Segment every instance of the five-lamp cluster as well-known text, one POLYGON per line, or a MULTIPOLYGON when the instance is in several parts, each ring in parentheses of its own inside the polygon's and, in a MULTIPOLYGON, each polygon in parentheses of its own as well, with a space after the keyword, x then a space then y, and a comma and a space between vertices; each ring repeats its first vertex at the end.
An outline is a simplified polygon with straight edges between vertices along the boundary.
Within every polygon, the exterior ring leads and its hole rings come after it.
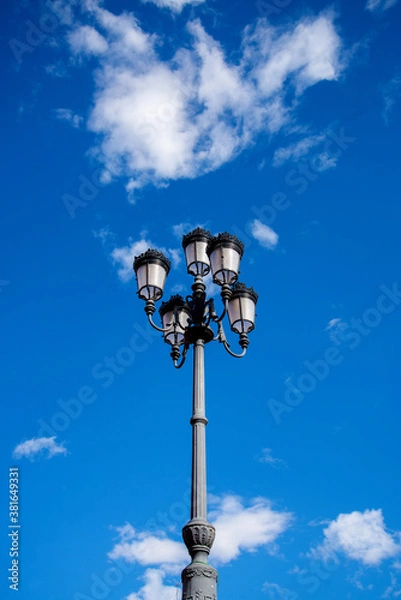
POLYGON ((183 365, 189 346, 198 339, 202 339, 205 343, 217 339, 232 356, 240 358, 244 355, 249 344, 248 333, 254 329, 257 298, 256 292, 238 281, 240 263, 244 250, 244 245, 237 237, 226 232, 213 236, 204 228, 198 228, 183 236, 182 245, 185 252, 188 273, 193 276, 192 294, 185 298, 180 295, 174 295, 166 302, 162 302, 159 312, 162 322, 162 327, 157 326, 152 318, 156 308, 155 303, 162 298, 166 279, 171 266, 169 260, 158 250, 150 249, 135 258, 133 266, 136 274, 139 298, 145 301, 145 311, 152 326, 163 333, 164 341, 172 346, 171 356, 177 369, 183 365), (221 296, 223 303, 223 312, 219 317, 215 310, 213 298, 206 300, 206 286, 203 279, 211 272, 214 283, 221 287, 221 296), (239 355, 231 351, 221 322, 227 313, 232 331, 239 335, 239 343, 242 351, 239 355), (211 327, 212 322, 218 326, 216 334, 211 327))

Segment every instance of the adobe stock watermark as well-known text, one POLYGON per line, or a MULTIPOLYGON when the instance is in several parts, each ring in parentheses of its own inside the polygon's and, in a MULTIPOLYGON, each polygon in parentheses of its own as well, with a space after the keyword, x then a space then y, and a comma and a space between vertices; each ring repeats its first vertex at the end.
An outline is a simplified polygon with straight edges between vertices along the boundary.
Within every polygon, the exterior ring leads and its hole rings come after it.
MULTIPOLYGON (((160 334, 149 325, 145 328, 135 323, 133 334, 125 345, 121 347, 111 356, 107 355, 100 361, 94 364, 91 370, 92 379, 101 383, 102 388, 107 389, 112 385, 117 377, 123 375, 134 363, 137 355, 146 351, 160 334)), ((37 420, 39 429, 36 437, 55 436, 67 430, 73 421, 77 420, 82 414, 87 406, 92 405, 99 397, 99 393, 90 385, 86 384, 80 387, 76 394, 67 400, 59 399, 57 402, 59 410, 52 415, 48 422, 41 418, 37 420)))
MULTIPOLYGON (((340 565, 340 562, 336 556, 332 556, 330 560, 322 561, 312 560, 307 569, 300 569, 297 573, 297 582, 306 588, 305 591, 309 594, 314 594, 321 588, 322 584, 330 578, 331 574, 337 571, 340 565)), ((299 598, 297 594, 294 598, 299 598)))
POLYGON ((76 218, 78 209, 84 209, 96 199, 99 193, 99 189, 105 186, 108 182, 103 180, 104 173, 102 168, 97 168, 89 178, 82 174, 78 177, 79 181, 76 195, 66 193, 62 195, 62 200, 69 215, 72 219, 76 218))
MULTIPOLYGON (((289 573, 297 576, 297 583, 304 588, 302 595, 296 592, 288 589, 280 589, 279 593, 281 600, 299 600, 305 597, 305 592, 312 595, 321 589, 322 584, 328 580, 334 572, 338 570, 340 563, 337 557, 333 556, 327 561, 312 560, 307 569, 293 568, 289 573)), ((267 584, 265 590, 266 591, 272 586, 267 584)))
MULTIPOLYGON (((302 403, 306 396, 314 391, 319 383, 324 381, 335 367, 341 364, 345 357, 339 346, 331 345, 325 351, 322 357, 314 361, 307 360, 302 363, 305 369, 297 378, 295 384, 290 380, 285 381, 285 389, 282 401, 271 398, 266 402, 275 424, 281 424, 284 414, 289 414, 302 403)), ((380 325, 384 316, 392 313, 401 303, 401 293, 398 282, 394 282, 391 286, 381 285, 379 289, 381 293, 376 302, 374 307, 366 309, 361 318, 352 318, 349 324, 345 324, 339 337, 341 344, 349 350, 355 350, 365 338, 376 328, 380 325)))
MULTIPOLYGON (((318 151, 311 155, 309 159, 301 161, 296 167, 289 170, 285 177, 285 184, 298 196, 303 195, 325 170, 322 170, 322 155, 326 161, 335 160, 336 162, 357 138, 347 135, 343 126, 339 126, 334 130, 335 124, 333 124, 324 131, 324 139, 318 151)), ((293 203, 288 192, 283 191, 279 191, 272 194, 269 202, 263 206, 251 205, 251 211, 254 216, 264 224, 270 226, 274 224, 280 214, 292 207, 293 203)), ((245 232, 235 225, 231 227, 232 231, 248 246, 254 239, 252 232, 252 225, 254 218, 246 223, 245 228, 245 232)))
POLYGON ((26 54, 30 55, 48 39, 53 34, 63 21, 63 15, 57 9, 50 0, 46 0, 45 6, 48 8, 48 12, 42 14, 39 18, 38 22, 34 23, 33 21, 29 20, 24 21, 25 29, 23 40, 15 38, 9 39, 9 47, 18 65, 21 65, 26 54))

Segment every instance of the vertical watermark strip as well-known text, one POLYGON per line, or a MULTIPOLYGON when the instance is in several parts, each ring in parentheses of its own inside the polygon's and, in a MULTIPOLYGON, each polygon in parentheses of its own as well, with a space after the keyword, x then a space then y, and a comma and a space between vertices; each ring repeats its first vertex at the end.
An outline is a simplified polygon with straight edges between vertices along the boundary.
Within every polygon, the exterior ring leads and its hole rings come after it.
POLYGON ((11 564, 8 570, 8 580, 10 583, 9 588, 15 591, 19 591, 19 581, 20 577, 19 572, 19 552, 20 542, 19 538, 20 534, 19 511, 19 471, 17 467, 11 467, 9 470, 9 527, 8 537, 10 538, 9 555, 11 559, 11 564))

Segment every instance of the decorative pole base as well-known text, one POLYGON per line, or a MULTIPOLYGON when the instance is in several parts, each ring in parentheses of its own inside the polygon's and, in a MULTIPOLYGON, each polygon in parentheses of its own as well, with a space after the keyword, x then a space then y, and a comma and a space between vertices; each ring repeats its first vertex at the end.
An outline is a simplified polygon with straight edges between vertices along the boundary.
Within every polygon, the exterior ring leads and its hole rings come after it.
POLYGON ((185 525, 182 532, 184 541, 192 558, 192 562, 182 571, 182 579, 183 589, 182 600, 217 600, 217 591, 216 587, 218 575, 217 571, 207 563, 207 558, 215 538, 215 530, 213 526, 205 520, 193 518, 185 525))
POLYGON ((207 564, 193 562, 184 569, 181 576, 182 580, 182 600, 217 600, 217 571, 207 564))
POLYGON ((183 589, 182 600, 217 600, 217 579, 218 575, 216 570, 208 564, 197 562, 193 562, 182 571, 182 581, 183 589))

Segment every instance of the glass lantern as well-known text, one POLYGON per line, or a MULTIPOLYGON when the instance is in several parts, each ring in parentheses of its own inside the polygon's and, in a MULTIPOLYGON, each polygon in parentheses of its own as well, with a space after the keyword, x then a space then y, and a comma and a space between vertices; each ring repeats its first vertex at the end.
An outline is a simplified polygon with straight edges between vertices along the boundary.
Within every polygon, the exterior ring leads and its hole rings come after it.
POLYGON ((166 331, 163 333, 165 342, 171 345, 182 345, 185 341, 185 334, 191 319, 189 308, 182 296, 178 295, 173 295, 167 302, 163 302, 159 310, 159 313, 162 319, 163 327, 166 331))
POLYGON ((248 288, 242 283, 237 282, 233 287, 232 295, 228 303, 228 315, 232 331, 239 334, 247 334, 255 328, 256 305, 258 297, 257 293, 252 288, 248 288))
POLYGON ((244 251, 244 244, 235 236, 228 233, 222 233, 217 236, 212 238, 208 245, 207 252, 210 259, 213 281, 221 286, 225 284, 231 285, 235 283, 238 278, 240 261, 244 251))
POLYGON ((187 265, 187 270, 189 274, 195 276, 199 275, 202 277, 206 276, 210 270, 210 262, 207 253, 207 247, 212 237, 209 231, 201 228, 197 228, 183 237, 182 244, 185 252, 187 265))
POLYGON ((133 267, 135 271, 137 280, 139 298, 146 300, 157 301, 162 297, 166 278, 170 269, 171 263, 159 250, 149 249, 147 251, 135 258, 133 267))

